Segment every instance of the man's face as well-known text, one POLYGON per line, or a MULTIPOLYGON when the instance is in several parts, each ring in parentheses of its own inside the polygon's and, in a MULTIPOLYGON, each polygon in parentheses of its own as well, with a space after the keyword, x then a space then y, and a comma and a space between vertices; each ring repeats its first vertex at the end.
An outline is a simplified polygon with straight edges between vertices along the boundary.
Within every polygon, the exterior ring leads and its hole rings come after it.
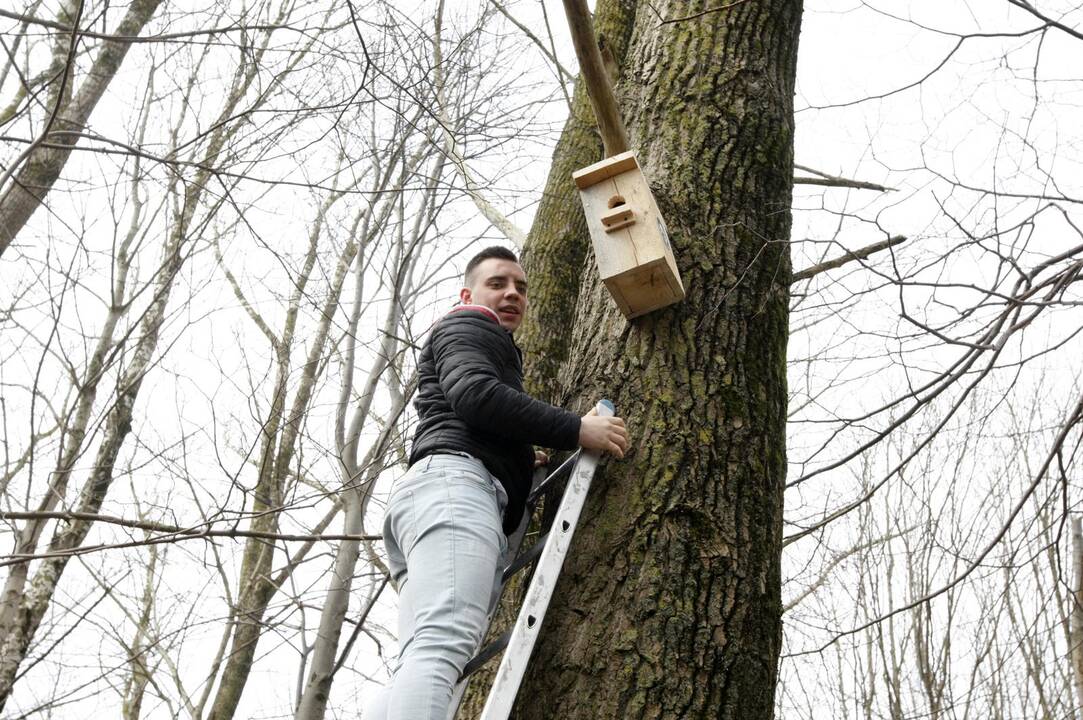
POLYGON ((495 311, 499 317, 501 326, 510 331, 515 331, 521 323, 527 307, 527 285, 525 273, 518 263, 498 258, 488 258, 480 263, 474 268, 469 287, 464 287, 460 292, 460 297, 463 303, 485 306, 495 311))

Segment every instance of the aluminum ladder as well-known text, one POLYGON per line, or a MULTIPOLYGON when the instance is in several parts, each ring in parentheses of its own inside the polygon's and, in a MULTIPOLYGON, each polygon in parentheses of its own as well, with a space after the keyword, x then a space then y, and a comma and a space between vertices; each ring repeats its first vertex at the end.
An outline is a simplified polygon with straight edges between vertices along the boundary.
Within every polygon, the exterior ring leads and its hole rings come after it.
MULTIPOLYGON (((535 570, 516 621, 511 629, 481 649, 465 666, 454 692, 448 715, 449 720, 455 720, 462 698, 471 677, 503 650, 503 655, 479 720, 507 720, 529 661, 533 648, 566 556, 600 458, 599 452, 580 449, 546 477, 542 472, 536 473, 523 518, 515 533, 509 539, 509 557, 515 558, 504 570, 502 581, 505 587, 510 578, 536 562, 535 570), (525 553, 517 557, 538 499, 570 470, 568 482, 550 530, 525 553)), ((616 410, 609 400, 601 400, 595 408, 600 416, 612 416, 616 410)))

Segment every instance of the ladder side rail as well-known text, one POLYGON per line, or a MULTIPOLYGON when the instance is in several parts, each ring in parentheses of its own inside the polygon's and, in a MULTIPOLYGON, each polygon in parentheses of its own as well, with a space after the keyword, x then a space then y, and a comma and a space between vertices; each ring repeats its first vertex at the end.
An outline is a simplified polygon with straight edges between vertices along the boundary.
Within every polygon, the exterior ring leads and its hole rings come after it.
MULTIPOLYGON (((494 682, 479 720, 507 720, 510 713, 566 556, 600 458, 600 452, 583 452, 577 462, 562 499, 551 529, 548 540, 535 567, 535 572, 495 677, 494 682)), ((614 411, 611 405, 604 401, 598 405, 599 415, 612 416, 614 411)))
MULTIPOLYGON (((514 558, 504 570, 499 597, 502 598, 504 589, 508 580, 538 557, 548 539, 548 535, 543 535, 520 562, 519 550, 526 535, 537 501, 545 490, 552 486, 559 477, 569 472, 574 473, 582 452, 582 449, 576 451, 551 473, 546 474, 545 468, 537 468, 534 473, 523 517, 518 527, 509 538, 507 557, 514 558)), ((482 647, 467 663, 453 692, 449 709, 448 720, 454 720, 471 676, 507 647, 511 634, 510 630, 492 642, 482 647)), ((487 636, 494 616, 490 615, 486 622, 486 629, 482 637, 487 636)), ((499 606, 499 598, 493 614, 499 606)))

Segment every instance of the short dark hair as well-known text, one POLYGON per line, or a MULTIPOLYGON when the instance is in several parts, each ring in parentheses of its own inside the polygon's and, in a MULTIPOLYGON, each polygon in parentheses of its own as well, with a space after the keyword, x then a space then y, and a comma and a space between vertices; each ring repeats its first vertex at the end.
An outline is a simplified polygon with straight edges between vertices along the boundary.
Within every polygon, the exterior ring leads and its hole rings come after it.
POLYGON ((514 252, 502 246, 492 246, 484 249, 471 258, 466 267, 464 274, 464 284, 469 287, 473 278, 472 277, 474 271, 479 264, 485 260, 493 258, 507 260, 518 263, 518 259, 514 252))

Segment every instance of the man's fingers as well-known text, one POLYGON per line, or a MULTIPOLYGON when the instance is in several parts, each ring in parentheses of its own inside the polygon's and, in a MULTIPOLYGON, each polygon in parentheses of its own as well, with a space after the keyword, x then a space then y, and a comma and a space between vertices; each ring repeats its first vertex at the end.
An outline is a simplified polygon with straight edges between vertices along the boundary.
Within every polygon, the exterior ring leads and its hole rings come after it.
POLYGON ((616 447, 615 455, 619 458, 623 458, 629 446, 629 438, 627 429, 623 418, 618 417, 610 418, 609 436, 611 444, 616 447))
POLYGON ((618 452, 614 453, 623 458, 624 452, 629 448, 629 438, 627 430, 622 420, 615 418, 619 422, 611 424, 609 435, 610 444, 618 448, 618 452))
POLYGON ((583 447, 602 451, 613 455, 621 459, 630 446, 629 435, 624 419, 619 417, 597 417, 597 412, 593 410, 583 417, 583 423, 581 429, 580 441, 583 447))

